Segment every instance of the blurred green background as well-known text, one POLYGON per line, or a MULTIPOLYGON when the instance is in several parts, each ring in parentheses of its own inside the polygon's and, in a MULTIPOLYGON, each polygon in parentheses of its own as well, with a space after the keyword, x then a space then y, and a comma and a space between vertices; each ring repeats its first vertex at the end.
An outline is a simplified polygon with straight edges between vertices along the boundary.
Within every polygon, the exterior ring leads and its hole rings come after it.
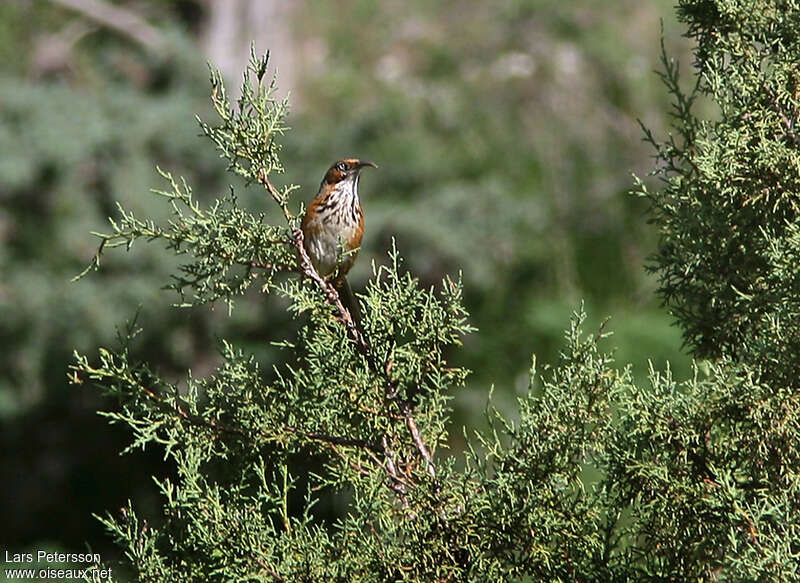
MULTIPOLYGON (((365 174, 360 186, 368 225, 363 250, 351 279, 357 291, 395 240, 407 266, 426 284, 436 285, 445 274, 463 274, 468 308, 478 330, 452 358, 475 372, 455 402, 454 446, 459 446, 460 425, 480 425, 490 385, 503 408, 527 387, 531 353, 542 363, 555 361, 569 314, 585 300, 593 327, 609 316, 618 363, 632 362, 638 379, 646 379, 648 360, 661 369, 668 360, 679 378, 688 374, 689 360, 681 351, 680 333, 655 297, 655 283, 642 268, 657 242, 642 201, 627 194, 633 173, 646 176, 653 164, 636 118, 663 136, 670 105, 656 75, 661 19, 669 52, 690 64, 690 53, 668 0, 461 0, 342 0, 335 2, 276 0, 6 0, 0 4, 0 473, 2 484, 0 547, 15 551, 42 547, 81 551, 87 543, 109 560, 117 553, 91 514, 117 510, 127 499, 157 515, 157 498, 149 476, 168 473, 157 450, 119 458, 129 436, 95 414, 104 404, 90 387, 70 388, 66 378, 73 348, 88 352, 113 343, 115 330, 141 306, 139 356, 178 380, 188 367, 197 377, 213 370, 220 336, 242 344, 268 365, 281 357, 268 343, 291 334, 295 326, 281 304, 254 293, 229 317, 223 305, 183 311, 170 306, 177 299, 162 289, 177 262, 164 249, 145 245, 105 256, 101 271, 75 284, 68 281, 90 261, 97 242, 88 233, 105 229, 118 201, 141 216, 164 217, 167 208, 147 191, 160 185, 154 165, 185 175, 200 199, 208 202, 236 183, 209 143, 199 138, 194 114, 210 119, 206 60, 215 63, 235 87, 253 40, 258 51, 271 49, 282 93, 291 92, 292 110, 282 155, 288 172, 275 181, 301 184, 300 199, 309 201, 332 160, 351 155, 373 159, 381 169, 365 174)), ((240 200, 255 212, 271 208, 262 190, 243 190, 240 200)))

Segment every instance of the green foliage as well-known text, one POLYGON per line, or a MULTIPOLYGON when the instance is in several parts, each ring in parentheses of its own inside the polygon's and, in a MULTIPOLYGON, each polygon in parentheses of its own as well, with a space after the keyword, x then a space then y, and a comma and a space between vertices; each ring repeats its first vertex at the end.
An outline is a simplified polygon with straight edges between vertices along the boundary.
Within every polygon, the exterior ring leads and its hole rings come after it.
POLYGON ((629 371, 616 372, 610 355, 599 352, 597 343, 605 334, 584 338, 582 327, 585 314, 574 314, 559 364, 539 377, 535 364, 531 369, 529 391, 518 401, 520 421, 514 424, 495 412, 491 437, 480 439, 488 453, 471 450, 471 462, 477 470, 473 479, 479 484, 483 496, 471 502, 481 506, 474 519, 481 529, 482 544, 489 547, 487 552, 478 547, 475 551, 487 565, 487 577, 474 580, 523 580, 524 575, 539 580, 601 580, 609 571, 605 563, 616 542, 607 531, 602 487, 586 487, 587 473, 597 469, 611 430, 610 404, 630 379, 629 371))
POLYGON ((654 221, 658 224, 662 238, 658 254, 652 260, 651 267, 660 277, 662 297, 683 326, 686 342, 702 357, 729 355, 738 360, 766 366, 783 382, 794 383, 800 370, 796 356, 800 347, 800 313, 796 299, 800 283, 797 267, 800 176, 800 153, 794 127, 800 111, 797 57, 800 49, 797 3, 684 1, 679 3, 679 14, 696 40, 696 84, 687 92, 678 85, 678 65, 664 56, 664 81, 673 97, 676 134, 663 143, 648 135, 657 150, 660 165, 656 173, 666 182, 663 189, 652 192, 643 187, 639 190, 652 204, 654 221), (710 101, 718 108, 713 119, 700 119, 695 111, 698 100, 710 101))
MULTIPOLYGON (((212 72, 213 98, 221 123, 201 126, 234 171, 262 187, 281 212, 273 223, 240 207, 233 194, 207 209, 195 202, 187 185, 165 174, 172 188, 157 194, 169 200, 174 216, 164 224, 137 218, 125 209, 102 240, 94 266, 105 248, 156 240, 187 261, 174 286, 189 305, 221 300, 231 305, 258 277, 263 292, 283 298, 301 324, 295 338, 280 341, 288 362, 268 370, 251 353, 222 340, 220 365, 212 374, 175 383, 133 355, 137 326, 130 324, 114 350, 102 349, 97 359, 78 354, 73 369, 75 382, 94 382, 120 406, 104 415, 133 431, 131 448, 159 446, 177 469, 177 478, 159 480, 164 516, 148 525, 134 506, 101 519, 123 549, 140 581, 304 580, 309 581, 795 581, 800 579, 800 458, 793 447, 800 435, 800 408, 792 349, 782 321, 792 319, 793 252, 797 236, 789 191, 762 191, 764 199, 736 205, 729 198, 747 184, 733 160, 782 130, 785 160, 794 155, 786 121, 778 114, 745 141, 729 141, 730 107, 742 97, 739 76, 716 71, 766 46, 781 64, 800 53, 790 42, 797 8, 765 9, 757 15, 722 1, 681 3, 681 16, 698 40, 698 89, 684 95, 673 62, 666 58, 663 79, 676 100, 676 137, 657 144, 665 186, 659 193, 640 187, 650 201, 667 250, 655 258, 665 296, 689 332, 714 314, 713 337, 688 335, 698 353, 719 357, 696 367, 693 377, 681 382, 651 367, 649 387, 638 386, 628 365, 621 368, 599 346, 605 331, 586 336, 584 311, 574 314, 559 361, 539 372, 535 364, 512 419, 489 406, 487 431, 466 434, 465 461, 443 452, 452 433, 450 400, 468 373, 448 359, 470 331, 460 283, 446 278, 436 290, 406 272, 394 247, 387 265, 375 266, 361 301, 364 326, 356 326, 332 286, 311 268, 289 199, 293 187, 274 188, 269 175, 283 168, 276 155, 286 103, 269 99, 275 84, 261 84, 267 59, 252 58, 237 108, 231 111, 217 75, 212 72), (699 119, 692 107, 698 95, 713 99, 722 113, 720 120, 699 119), (774 260, 775 294, 757 287, 765 253, 774 260), (331 492, 344 500, 341 516, 330 519, 316 507, 331 492), (721 260, 735 226, 750 244, 721 260), (747 232, 736 212, 758 219, 747 232), (712 282, 705 260, 720 269, 719 282, 712 282), (712 301, 704 295, 714 285, 722 296, 712 301), (711 302, 695 321, 698 300, 711 302), (737 282, 726 280, 731 257, 737 282), (702 152, 716 152, 713 164, 700 158, 702 152), (735 311, 762 305, 764 313, 735 311), (771 213, 758 209, 769 198, 771 213)), ((753 181, 774 180, 791 186, 792 168, 752 166, 753 181)), ((789 76, 789 67, 760 68, 748 95, 757 96, 771 73, 789 76)))
MULTIPOLYGON (((303 184, 290 209, 311 198, 326 166, 343 155, 369 154, 382 166, 362 188, 368 225, 360 259, 352 273, 355 290, 366 288, 371 259, 383 264, 394 236, 408 268, 427 287, 463 271, 464 303, 480 332, 451 354, 455 362, 475 371, 453 401, 455 423, 482 427, 486 387, 494 382, 499 407, 525 388, 529 353, 534 350, 542 363, 557 359, 563 326, 580 297, 586 297, 590 330, 604 314, 614 313, 619 361, 632 361, 636 373, 669 359, 678 373, 686 368, 667 314, 658 309, 639 264, 652 239, 641 220, 644 201, 613 195, 628 188, 629 169, 646 165, 648 153, 632 118, 642 116, 657 129, 663 127, 664 96, 650 70, 659 15, 666 15, 666 31, 675 31, 668 0, 622 0, 612 5, 587 1, 526 0, 384 3, 343 0, 338 3, 293 4, 278 16, 293 31, 284 47, 263 29, 255 30, 260 48, 269 47, 294 56, 281 70, 292 83, 293 109, 286 121, 297 130, 281 137, 287 174, 275 178, 279 191, 285 182, 303 184)), ((189 286, 183 299, 159 289, 194 276, 178 270, 181 257, 136 242, 135 253, 120 254, 91 277, 70 283, 96 250, 87 232, 100 230, 110 216, 120 220, 117 201, 133 216, 163 226, 174 216, 168 200, 143 194, 153 186, 170 192, 153 170, 162 166, 192 186, 192 198, 206 214, 233 182, 239 206, 257 216, 272 203, 260 188, 241 189, 241 176, 222 173, 217 151, 198 139, 191 112, 211 121, 215 105, 208 100, 206 59, 228 62, 238 50, 208 42, 226 3, 156 0, 113 4, 151 23, 165 44, 139 44, 123 31, 102 25, 80 10, 97 4, 12 0, 0 3, 0 299, 0 413, 5 431, 0 465, 17 468, 4 482, 6 496, 16 502, 1 509, 5 548, 51 546, 81 552, 85 542, 113 560, 115 551, 89 513, 100 507, 117 508, 130 496, 143 514, 153 513, 157 490, 143 476, 165 472, 159 451, 119 459, 127 435, 123 427, 108 428, 94 413, 102 399, 92 390, 70 391, 64 373, 74 347, 83 352, 113 342, 114 326, 142 307, 136 355, 173 382, 188 368, 204 376, 220 362, 213 338, 222 336, 257 358, 265 370, 291 356, 265 341, 294 337, 298 324, 281 301, 264 301, 259 278, 229 313, 223 299, 202 309, 173 310, 170 304, 198 302, 189 286), (54 490, 69 493, 70 504, 48 494, 54 490)), ((246 266, 231 265, 223 283, 242 284, 246 266)), ((337 502, 328 500, 321 512, 336 513, 337 502)), ((451 432, 452 447, 464 445, 459 432, 451 432)))
POLYGON ((800 426, 800 405, 796 392, 789 388, 773 388, 760 382, 749 369, 726 364, 712 366, 705 378, 696 372, 694 378, 679 384, 670 375, 651 372, 651 388, 630 393, 619 402, 620 421, 609 441, 607 481, 615 487, 609 490, 615 502, 630 513, 623 533, 632 540, 629 554, 644 577, 678 572, 687 580, 752 581, 794 581, 798 579, 798 511, 800 499, 800 459, 793 444, 800 426))
POLYGON ((672 96, 675 134, 661 143, 648 131, 647 138, 656 148, 663 188, 654 192, 640 184, 639 192, 652 204, 653 221, 660 229, 661 245, 650 266, 660 277, 662 296, 683 329, 686 342, 699 356, 715 359, 706 377, 676 384, 669 375, 653 374, 652 389, 622 403, 622 435, 634 441, 616 449, 619 465, 613 469, 627 493, 619 500, 640 499, 632 508, 633 530, 647 548, 659 549, 647 569, 648 573, 680 572, 689 578, 735 581, 798 580, 798 514, 800 510, 800 461, 794 452, 798 429, 798 327, 796 254, 798 249, 797 172, 800 157, 793 127, 798 115, 797 60, 799 54, 800 8, 796 3, 681 1, 678 14, 697 43, 695 85, 687 92, 680 86, 677 64, 664 55, 663 81, 672 96), (715 109, 712 116, 701 117, 702 106, 715 109))
MULTIPOLYGON (((446 279, 440 295, 399 272, 399 257, 393 252, 391 266, 377 268, 363 300, 368 309, 362 337, 348 322, 333 289, 314 273, 307 258, 299 263, 291 248, 304 257, 298 234, 285 197, 273 189, 267 177, 273 168, 234 166, 265 185, 285 214, 287 226, 273 227, 237 207, 235 196, 204 210, 193 201, 189 187, 167 176, 172 190, 156 193, 170 200, 174 216, 164 228, 123 210, 111 234, 98 234, 101 240, 94 267, 105 248, 131 247, 136 240, 163 241, 176 255, 191 254, 175 287, 194 291, 191 303, 222 299, 228 302, 243 294, 256 272, 264 278, 262 289, 288 298, 292 311, 309 316, 292 347, 298 362, 275 370, 273 383, 264 383, 253 358, 224 344, 222 366, 215 375, 200 382, 188 377, 185 392, 154 373, 147 365, 132 362, 127 347, 133 337, 132 326, 124 336, 120 352, 102 351, 98 366, 79 355, 75 368, 78 378, 91 380, 122 401, 121 411, 106 414, 115 422, 128 423, 136 435, 132 447, 153 443, 163 445, 177 466, 181 484, 161 483, 168 519, 162 529, 140 530, 132 508, 120 523, 109 518, 106 523, 129 548, 128 556, 143 577, 169 580, 191 576, 203 580, 218 574, 242 576, 252 570, 288 569, 320 531, 311 528, 313 497, 309 494, 299 518, 287 514, 287 501, 293 480, 287 466, 289 457, 326 454, 326 473, 308 478, 308 488, 353 488, 357 497, 380 490, 382 512, 412 516, 439 497, 440 486, 431 457, 447 436, 445 426, 449 388, 463 384, 466 371, 446 364, 443 351, 470 330, 460 303, 461 285, 446 279), (206 549, 195 564, 175 563, 160 554, 167 540, 173 557, 188 549, 206 549), (242 539, 243 548, 219 553, 220 543, 244 527, 255 538, 242 539), (303 276, 274 280, 275 271, 300 271, 303 276), (219 530, 219 521, 236 515, 241 523, 219 530), (269 538, 286 549, 270 552, 260 546, 269 538), (299 533, 297 538, 275 539, 276 529, 299 533), (432 490, 421 498, 414 489, 419 482, 432 490), (274 490, 278 467, 283 487, 274 490), (235 266, 243 269, 237 277, 229 275, 235 266)), ((251 107, 273 89, 243 90, 239 110, 248 112, 234 124, 249 136, 268 127, 278 128, 285 108, 274 102, 268 107, 251 107)), ((235 131, 223 134, 212 129, 205 131, 213 141, 234 140, 235 131)), ((252 60, 249 71, 257 77, 266 67, 266 58, 252 60)), ((235 118, 222 109, 223 126, 235 118)), ((331 563, 327 555, 314 569, 331 563)), ((314 544, 330 554, 330 545, 314 544)))
POLYGON ((258 59, 251 46, 251 54, 241 96, 237 100, 237 109, 232 111, 221 74, 215 70, 211 69, 212 102, 221 122, 219 126, 211 126, 197 118, 203 132, 214 142, 222 157, 229 161, 228 169, 250 181, 258 180, 260 173, 284 172, 279 156, 281 144, 275 140, 285 133, 284 117, 288 111, 288 98, 276 102, 274 96, 277 86, 275 76, 266 87, 264 81, 268 59, 258 59))

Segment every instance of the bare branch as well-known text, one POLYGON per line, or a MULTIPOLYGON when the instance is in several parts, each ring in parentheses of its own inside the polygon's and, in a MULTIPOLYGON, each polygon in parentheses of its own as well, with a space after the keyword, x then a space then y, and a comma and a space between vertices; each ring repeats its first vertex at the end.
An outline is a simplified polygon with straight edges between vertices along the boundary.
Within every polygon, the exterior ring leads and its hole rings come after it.
POLYGON ((166 46, 166 42, 160 32, 141 17, 130 10, 117 5, 112 5, 100 0, 50 0, 53 2, 76 11, 94 22, 111 29, 129 38, 155 52, 162 52, 166 46))
POLYGON ((288 208, 287 202, 284 197, 280 195, 280 194, 268 178, 266 170, 262 168, 258 173, 258 179, 282 210, 288 223, 291 224, 292 220, 292 216, 288 208))

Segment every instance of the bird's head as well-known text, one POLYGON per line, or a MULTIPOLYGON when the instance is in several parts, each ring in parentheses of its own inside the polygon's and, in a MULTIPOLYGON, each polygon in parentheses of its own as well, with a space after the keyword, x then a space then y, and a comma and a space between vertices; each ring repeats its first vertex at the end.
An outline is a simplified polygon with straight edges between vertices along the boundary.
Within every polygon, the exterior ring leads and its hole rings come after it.
POLYGON ((325 184, 334 185, 348 180, 353 181, 357 179, 361 170, 365 167, 369 166, 375 168, 379 167, 373 162, 364 160, 360 160, 356 158, 346 158, 336 162, 330 167, 325 176, 323 182, 325 184))

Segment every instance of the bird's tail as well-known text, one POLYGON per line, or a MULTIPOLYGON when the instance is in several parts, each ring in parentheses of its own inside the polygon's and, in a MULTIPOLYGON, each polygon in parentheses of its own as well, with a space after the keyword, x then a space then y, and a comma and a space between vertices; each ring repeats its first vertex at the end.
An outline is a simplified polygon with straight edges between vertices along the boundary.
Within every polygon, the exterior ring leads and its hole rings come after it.
POLYGON ((340 277, 335 283, 335 287, 345 308, 347 308, 358 330, 363 333, 363 328, 361 322, 361 314, 357 298, 356 298, 348 281, 345 277, 340 277))

